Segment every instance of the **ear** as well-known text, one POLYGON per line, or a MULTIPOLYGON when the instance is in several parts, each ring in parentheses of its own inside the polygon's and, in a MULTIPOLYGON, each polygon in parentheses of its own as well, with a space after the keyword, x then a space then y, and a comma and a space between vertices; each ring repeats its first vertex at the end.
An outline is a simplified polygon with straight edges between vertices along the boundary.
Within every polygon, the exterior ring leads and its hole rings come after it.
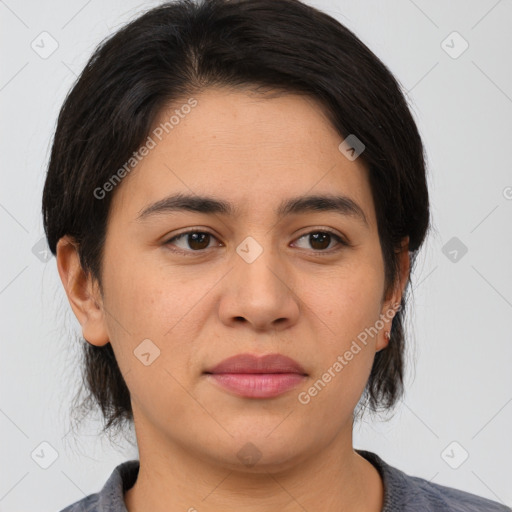
POLYGON ((109 341, 102 305, 102 299, 96 282, 91 275, 84 272, 79 259, 78 250, 78 244, 70 236, 64 236, 58 241, 56 249, 57 253, 56 258, 58 271, 72 309, 82 328, 83 337, 92 345, 101 346, 106 345, 109 341))
POLYGON ((391 331, 392 320, 400 306, 402 297, 409 278, 410 270, 409 243, 408 235, 402 242, 401 248, 399 252, 399 274, 392 291, 384 302, 381 312, 380 318, 384 324, 378 335, 376 347, 377 352, 387 347, 389 340, 385 335, 391 331))

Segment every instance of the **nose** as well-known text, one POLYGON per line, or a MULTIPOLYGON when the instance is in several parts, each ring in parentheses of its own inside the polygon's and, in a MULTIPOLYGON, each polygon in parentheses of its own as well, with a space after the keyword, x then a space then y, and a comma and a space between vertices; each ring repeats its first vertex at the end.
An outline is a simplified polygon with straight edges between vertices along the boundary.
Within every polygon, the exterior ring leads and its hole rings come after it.
POLYGON ((232 327, 238 324, 246 324, 256 331, 265 331, 282 330, 288 328, 297 322, 300 312, 300 301, 295 290, 297 286, 296 279, 284 262, 278 251, 264 249, 254 260, 247 258, 242 251, 234 257, 234 269, 227 275, 219 307, 219 314, 223 323, 232 327))

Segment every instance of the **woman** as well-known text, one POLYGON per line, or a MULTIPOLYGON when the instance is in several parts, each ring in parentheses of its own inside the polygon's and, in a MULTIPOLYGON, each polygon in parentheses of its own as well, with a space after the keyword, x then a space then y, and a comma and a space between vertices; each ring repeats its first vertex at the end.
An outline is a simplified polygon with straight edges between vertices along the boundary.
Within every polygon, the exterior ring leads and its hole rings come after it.
POLYGON ((129 24, 99 47, 68 96, 59 116, 43 198, 44 228, 72 309, 83 328, 86 386, 104 414, 107 429, 134 421, 140 459, 119 464, 101 491, 67 507, 65 511, 313 511, 503 511, 507 508, 475 495, 414 478, 385 463, 376 453, 352 449, 352 426, 361 408, 391 410, 403 393, 403 319, 410 274, 429 227, 429 206, 422 141, 398 84, 389 71, 357 37, 332 18, 296 0, 216 0, 201 2, 184 1, 158 6, 129 24))

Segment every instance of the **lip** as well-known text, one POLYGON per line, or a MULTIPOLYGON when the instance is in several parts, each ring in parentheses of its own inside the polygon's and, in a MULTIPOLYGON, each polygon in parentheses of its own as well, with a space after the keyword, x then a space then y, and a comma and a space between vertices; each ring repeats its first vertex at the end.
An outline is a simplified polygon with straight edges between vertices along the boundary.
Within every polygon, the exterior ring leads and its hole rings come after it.
POLYGON ((204 372, 209 380, 226 390, 241 397, 254 398, 270 398, 278 396, 296 387, 306 379, 307 374, 302 366, 294 360, 281 354, 271 354, 260 356, 249 354, 240 354, 224 360, 212 368, 204 372))
POLYGON ((261 356, 245 353, 227 358, 212 368, 205 371, 205 373, 217 374, 234 373, 240 374, 285 373, 293 373, 306 375, 304 368, 296 361, 286 356, 279 354, 269 354, 261 356))

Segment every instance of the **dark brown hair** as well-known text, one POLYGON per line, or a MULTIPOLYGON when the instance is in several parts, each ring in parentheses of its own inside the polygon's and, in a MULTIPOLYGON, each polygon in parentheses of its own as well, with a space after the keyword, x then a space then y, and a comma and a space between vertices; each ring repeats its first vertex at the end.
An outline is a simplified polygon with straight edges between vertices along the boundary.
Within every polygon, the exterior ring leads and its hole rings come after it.
MULTIPOLYGON (((309 95, 320 103, 342 138, 354 133, 366 148, 360 156, 368 166, 388 287, 397 280, 399 265, 397 253, 403 238, 410 237, 411 268, 429 227, 429 205, 423 144, 399 83, 383 63, 350 30, 328 15, 297 0, 180 0, 153 8, 125 26, 99 45, 69 93, 59 114, 42 200, 43 223, 50 250, 55 255, 57 241, 66 234, 72 236, 78 244, 80 260, 84 271, 96 278, 101 289, 102 256, 109 210, 115 190, 99 200, 94 194, 146 139, 157 115, 169 104, 213 86, 265 88, 309 95)), ((102 347, 92 346, 83 340, 83 377, 87 396, 81 405, 86 410, 99 405, 106 423, 103 431, 133 420, 129 391, 118 366, 110 343, 102 347)), ((390 342, 387 348, 377 353, 362 400, 373 411, 392 408, 403 392, 404 358, 404 317, 406 296, 405 292, 400 309, 393 319, 390 342)))

